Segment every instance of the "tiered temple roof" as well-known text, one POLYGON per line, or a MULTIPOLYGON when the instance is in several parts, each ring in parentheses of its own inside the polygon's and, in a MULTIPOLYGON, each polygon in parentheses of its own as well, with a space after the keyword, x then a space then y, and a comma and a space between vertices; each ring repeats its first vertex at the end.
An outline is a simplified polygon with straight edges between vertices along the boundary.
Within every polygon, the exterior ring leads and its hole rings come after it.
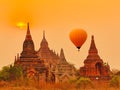
POLYGON ((18 65, 22 66, 24 73, 31 77, 32 76, 43 74, 46 75, 47 68, 45 66, 43 61, 41 60, 40 59, 37 55, 37 53, 34 48, 34 42, 33 42, 31 34, 30 33, 29 24, 28 22, 27 32, 23 45, 23 50, 21 54, 20 53, 20 57, 18 53, 17 57, 17 59, 15 55, 15 60, 14 64, 17 65, 18 65))
POLYGON ((95 44, 94 37, 94 36, 91 37, 91 41, 90 48, 89 49, 87 58, 84 60, 84 66, 80 68, 80 75, 82 76, 86 76, 92 79, 98 79, 96 78, 107 80, 109 79, 109 74, 110 68, 108 64, 106 66, 103 61, 98 54, 98 51, 95 44))
POLYGON ((48 45, 48 43, 45 37, 45 30, 43 33, 43 38, 40 44, 40 47, 37 53, 37 54, 42 61, 43 59, 46 65, 49 64, 57 64, 59 60, 59 56, 54 52, 56 51, 50 50, 50 49, 48 45))
POLYGON ((75 74, 76 70, 74 66, 73 65, 68 63, 66 60, 63 49, 61 49, 60 56, 60 60, 56 66, 54 72, 54 73, 56 77, 56 82, 68 82, 70 79, 75 78, 75 74))

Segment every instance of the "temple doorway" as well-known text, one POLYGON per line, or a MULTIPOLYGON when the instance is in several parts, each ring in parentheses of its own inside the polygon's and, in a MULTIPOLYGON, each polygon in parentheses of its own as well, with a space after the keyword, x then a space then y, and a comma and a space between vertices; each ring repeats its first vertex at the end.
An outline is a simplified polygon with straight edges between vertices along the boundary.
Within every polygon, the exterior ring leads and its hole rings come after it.
POLYGON ((97 63, 95 64, 96 70, 96 74, 99 76, 101 76, 102 72, 102 67, 101 63, 97 63))

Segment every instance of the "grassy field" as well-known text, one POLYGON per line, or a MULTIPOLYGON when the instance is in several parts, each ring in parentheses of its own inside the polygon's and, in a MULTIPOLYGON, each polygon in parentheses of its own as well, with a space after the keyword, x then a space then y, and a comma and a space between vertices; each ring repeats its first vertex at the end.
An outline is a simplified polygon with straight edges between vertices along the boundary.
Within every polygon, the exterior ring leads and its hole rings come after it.
POLYGON ((0 81, 0 90, 120 90, 120 88, 115 88, 109 87, 109 83, 105 82, 95 82, 93 83, 93 87, 86 86, 83 88, 82 88, 78 86, 77 88, 76 84, 72 83, 74 84, 68 83, 55 83, 57 84, 53 83, 45 83, 43 82, 38 84, 38 83, 31 81, 28 83, 27 83, 23 81, 18 81, 10 82, 6 82, 2 81, 1 83, 0 81))

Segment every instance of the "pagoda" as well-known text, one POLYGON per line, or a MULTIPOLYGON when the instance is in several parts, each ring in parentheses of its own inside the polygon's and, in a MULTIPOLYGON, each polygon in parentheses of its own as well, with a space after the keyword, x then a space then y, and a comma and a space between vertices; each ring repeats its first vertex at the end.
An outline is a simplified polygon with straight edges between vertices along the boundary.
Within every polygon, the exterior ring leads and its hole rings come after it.
POLYGON ((88 77, 93 80, 99 80, 97 79, 102 80, 109 80, 110 78, 109 74, 110 70, 110 68, 108 64, 109 63, 104 63, 103 61, 98 54, 98 51, 95 44, 94 37, 93 35, 91 39, 91 44, 89 49, 87 58, 84 60, 84 66, 82 67, 80 67, 80 76, 88 77))
POLYGON ((34 46, 34 42, 33 42, 31 34, 30 35, 29 23, 28 23, 26 36, 23 44, 23 49, 20 55, 21 56, 17 55, 17 57, 15 56, 14 66, 15 65, 19 66, 18 65, 22 67, 23 69, 24 75, 26 75, 28 77, 32 78, 37 76, 37 79, 39 75, 40 76, 42 77, 39 77, 40 80, 40 78, 43 79, 43 76, 45 81, 46 79, 45 77, 47 70, 44 64, 44 61, 40 59, 37 55, 37 51, 36 53, 34 46))

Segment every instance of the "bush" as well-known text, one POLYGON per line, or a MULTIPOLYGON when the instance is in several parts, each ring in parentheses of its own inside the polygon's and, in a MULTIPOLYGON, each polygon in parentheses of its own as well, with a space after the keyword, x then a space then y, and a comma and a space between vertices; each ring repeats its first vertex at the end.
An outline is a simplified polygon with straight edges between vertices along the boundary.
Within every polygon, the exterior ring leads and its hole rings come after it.
POLYGON ((3 67, 1 71, 0 72, 0 81, 3 81, 1 80, 5 81, 9 81, 19 79, 21 76, 22 78, 23 73, 22 68, 19 66, 15 66, 9 65, 11 66, 7 66, 3 67))
POLYGON ((4 66, 0 72, 0 80, 1 80, 5 81, 10 79, 9 67, 5 66, 5 68, 4 66))
POLYGON ((93 86, 92 81, 88 78, 82 77, 78 79, 76 83, 77 83, 77 84, 76 88, 80 88, 84 89, 89 88, 93 88, 93 86))
POLYGON ((110 81, 110 87, 113 87, 118 88, 120 84, 120 76, 117 75, 113 76, 113 77, 110 81))

